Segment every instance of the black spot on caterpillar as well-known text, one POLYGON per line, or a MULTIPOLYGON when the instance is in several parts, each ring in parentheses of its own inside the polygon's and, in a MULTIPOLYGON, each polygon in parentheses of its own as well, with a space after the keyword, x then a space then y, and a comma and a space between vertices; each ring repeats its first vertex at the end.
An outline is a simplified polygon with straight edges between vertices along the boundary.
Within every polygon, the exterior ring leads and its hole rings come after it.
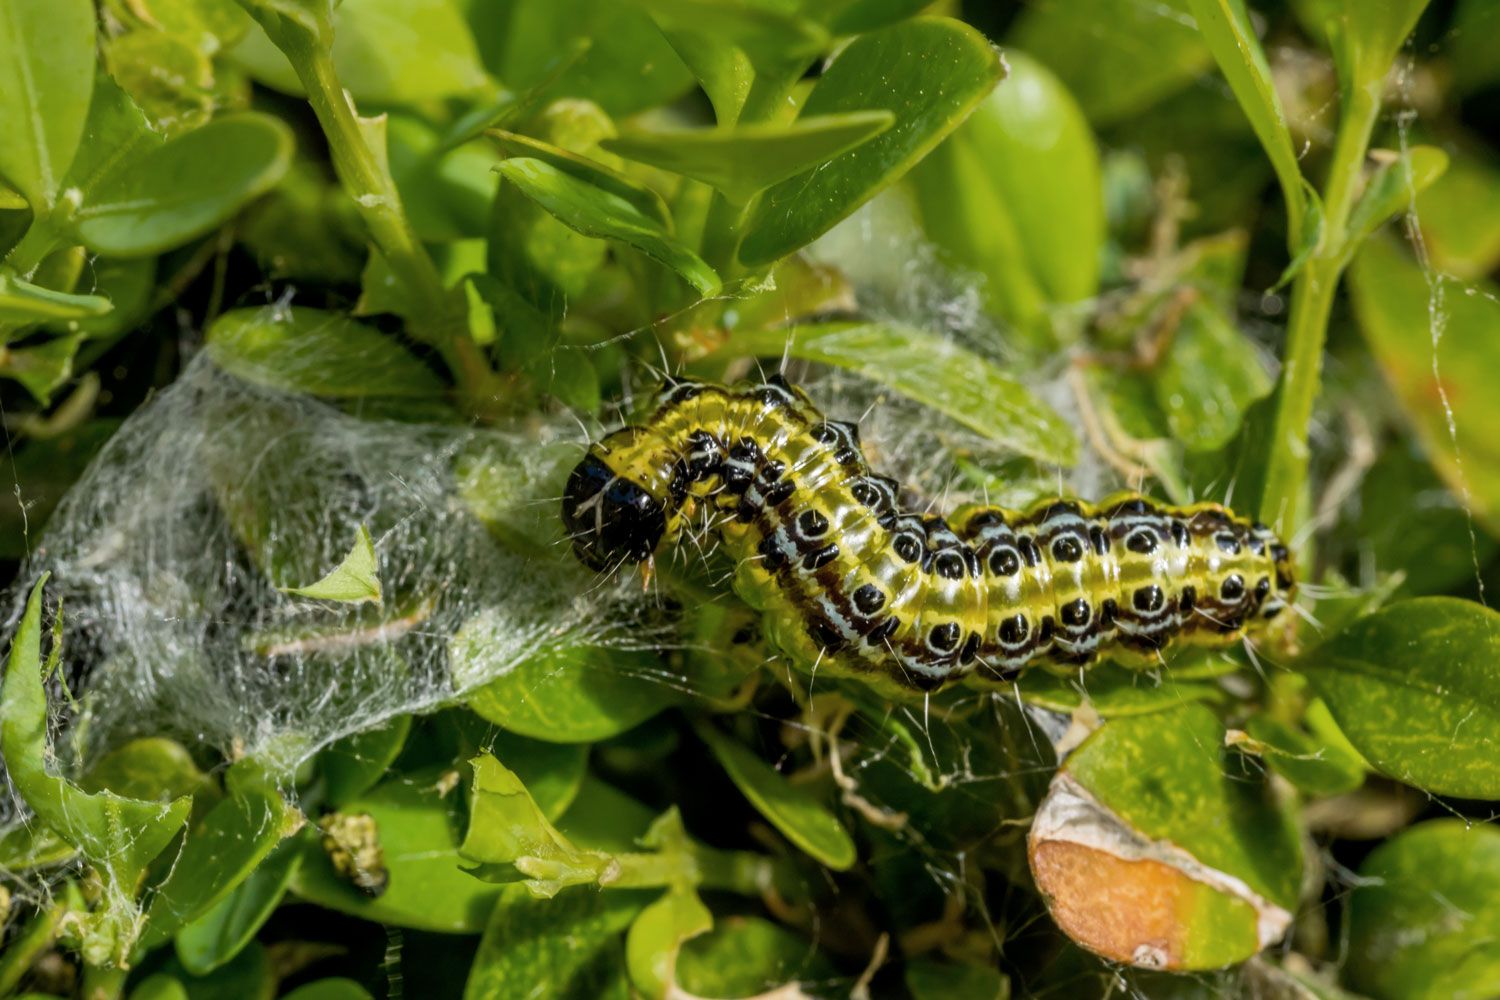
POLYGON ((932 690, 965 678, 1005 683, 1033 664, 1072 670, 1105 654, 1127 663, 1153 664, 1168 645, 1226 646, 1281 613, 1295 590, 1288 548, 1269 530, 1211 502, 1175 508, 1129 493, 1094 503, 1053 499, 1021 512, 985 506, 964 506, 948 519, 901 509, 897 484, 870 471, 854 425, 825 420, 802 392, 775 378, 767 384, 731 387, 685 381, 670 385, 645 423, 616 431, 595 444, 569 478, 562 504, 562 519, 580 560, 597 570, 645 560, 675 538, 700 504, 721 515, 711 521, 736 565, 734 590, 762 614, 768 636, 801 667, 857 677, 887 690, 932 690))

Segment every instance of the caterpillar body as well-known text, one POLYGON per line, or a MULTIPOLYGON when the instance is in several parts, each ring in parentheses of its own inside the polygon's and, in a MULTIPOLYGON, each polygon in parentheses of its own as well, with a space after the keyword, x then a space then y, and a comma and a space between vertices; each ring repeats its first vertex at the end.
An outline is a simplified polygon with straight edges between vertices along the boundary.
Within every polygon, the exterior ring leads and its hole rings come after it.
POLYGON ((1058 498, 1021 511, 967 505, 946 518, 901 509, 898 483, 871 472, 853 424, 826 420, 806 395, 776 376, 766 383, 731 387, 687 381, 669 383, 646 422, 618 430, 595 443, 569 477, 562 504, 562 520, 580 560, 597 570, 645 560, 676 537, 701 504, 715 514, 711 522, 736 565, 733 589, 763 615, 769 637, 802 668, 855 677, 889 693, 931 691, 963 679, 1008 683, 1030 665, 1073 670, 1106 655, 1125 663, 1152 664, 1169 645, 1228 646, 1276 616, 1291 602, 1295 587, 1288 549, 1273 532, 1211 502, 1173 508, 1135 494, 1118 494, 1098 503, 1058 498))

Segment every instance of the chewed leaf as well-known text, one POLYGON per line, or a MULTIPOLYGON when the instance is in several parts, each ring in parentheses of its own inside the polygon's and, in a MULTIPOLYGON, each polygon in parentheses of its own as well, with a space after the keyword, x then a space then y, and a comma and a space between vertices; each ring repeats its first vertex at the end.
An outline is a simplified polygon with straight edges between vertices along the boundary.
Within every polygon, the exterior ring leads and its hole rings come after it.
POLYGON ((846 368, 888 386, 1021 453, 1054 464, 1069 466, 1076 460, 1078 444, 1072 428, 1023 385, 977 354, 925 330, 885 323, 834 323, 736 333, 728 348, 736 353, 771 357, 790 356, 846 368))
POLYGON ((717 293, 722 285, 718 274, 695 253, 668 233, 660 221, 645 214, 634 204, 615 193, 581 180, 542 160, 531 157, 507 159, 496 167, 502 176, 562 223, 586 236, 616 240, 630 245, 674 270, 706 297, 717 293))
POLYGON ((379 605, 382 601, 382 590, 378 576, 374 545, 367 527, 360 524, 354 545, 341 564, 315 583, 300 587, 280 588, 283 592, 311 598, 350 603, 372 602, 379 605))
POLYGON ((163 803, 127 798, 105 790, 91 795, 72 782, 47 771, 48 745, 46 696, 42 681, 41 616, 44 575, 34 586, 13 639, 0 700, 0 746, 11 783, 40 823, 52 829, 101 871, 108 891, 105 904, 88 918, 81 951, 91 963, 122 962, 131 951, 140 928, 134 898, 136 883, 148 864, 165 848, 187 818, 192 799, 185 796, 163 803))
POLYGON ((470 824, 460 850, 464 857, 486 866, 514 866, 518 878, 524 878, 527 888, 537 897, 550 897, 566 886, 601 882, 618 866, 608 853, 578 848, 553 826, 517 775, 488 753, 472 759, 473 779, 470 802, 470 824))
POLYGON ((1252 782, 1226 775, 1221 759, 1222 725, 1202 706, 1186 706, 1171 712, 1109 721, 1086 740, 1058 772, 1033 821, 1027 848, 1033 873, 1056 921, 1077 943, 1109 959, 1145 967, 1181 971, 1214 968, 1242 961, 1279 939, 1291 921, 1301 874, 1300 843, 1290 819, 1252 782))
POLYGON ((0 376, 19 381, 35 399, 45 406, 50 404, 53 393, 67 383, 73 373, 73 360, 83 340, 82 334, 54 338, 32 347, 11 350, 0 364, 0 376))
POLYGON ((631 926, 627 936, 626 955, 631 981, 644 997, 654 1000, 662 1000, 673 993, 676 983, 676 966, 678 954, 684 942, 710 930, 713 924, 712 914, 689 887, 674 887, 641 913, 631 926))

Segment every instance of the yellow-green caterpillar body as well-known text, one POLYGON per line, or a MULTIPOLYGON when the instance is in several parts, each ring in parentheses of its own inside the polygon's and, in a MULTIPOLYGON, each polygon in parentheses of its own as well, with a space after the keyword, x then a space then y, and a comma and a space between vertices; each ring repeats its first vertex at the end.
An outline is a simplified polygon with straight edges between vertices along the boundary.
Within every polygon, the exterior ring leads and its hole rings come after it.
POLYGON ((986 506, 965 506, 948 518, 902 510, 896 482, 871 473, 854 425, 826 420, 803 393, 775 377, 766 383, 731 387, 678 380, 665 388, 650 418, 602 438, 572 473, 563 498, 562 518, 580 559, 598 570, 647 559, 677 536, 700 504, 719 514, 711 522, 736 565, 734 589, 763 615, 770 638, 803 669, 856 677, 887 691, 930 691, 966 678, 1007 683, 1032 664, 1074 669, 1107 654, 1118 661, 1154 664, 1168 645, 1227 646, 1276 616, 1291 602, 1295 587, 1288 550, 1272 531, 1211 502, 1173 508, 1131 493, 1092 503, 1058 498, 1019 512, 986 506))

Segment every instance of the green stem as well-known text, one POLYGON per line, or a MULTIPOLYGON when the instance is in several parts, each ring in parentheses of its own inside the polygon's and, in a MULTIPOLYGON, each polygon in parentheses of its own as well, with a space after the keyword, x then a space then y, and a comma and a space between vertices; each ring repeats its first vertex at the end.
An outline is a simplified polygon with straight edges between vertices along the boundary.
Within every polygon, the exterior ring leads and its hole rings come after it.
POLYGON ((44 260, 60 245, 59 230, 46 218, 39 218, 32 222, 21 239, 4 258, 3 263, 23 279, 31 279, 44 260))
POLYGON ((1268 444, 1269 452, 1258 516, 1290 538, 1298 527, 1300 498, 1306 481, 1309 455, 1308 433, 1313 407, 1320 388, 1322 358, 1332 304, 1347 256, 1347 224, 1360 184, 1368 146, 1381 109, 1378 94, 1366 88, 1352 88, 1341 121, 1323 198, 1324 228, 1317 249, 1294 281, 1282 371, 1275 399, 1268 444))
POLYGON ((122 995, 129 970, 112 966, 86 965, 84 969, 81 996, 84 1000, 112 1000, 122 995))
POLYGON ((448 294, 435 265, 411 226, 382 150, 375 148, 367 139, 351 101, 341 85, 329 50, 319 45, 300 58, 291 58, 314 112, 326 136, 337 176, 355 203, 387 265, 406 291, 417 319, 409 320, 408 333, 440 352, 471 405, 486 407, 496 393, 497 380, 483 351, 468 337, 465 314, 458 299, 448 294))

